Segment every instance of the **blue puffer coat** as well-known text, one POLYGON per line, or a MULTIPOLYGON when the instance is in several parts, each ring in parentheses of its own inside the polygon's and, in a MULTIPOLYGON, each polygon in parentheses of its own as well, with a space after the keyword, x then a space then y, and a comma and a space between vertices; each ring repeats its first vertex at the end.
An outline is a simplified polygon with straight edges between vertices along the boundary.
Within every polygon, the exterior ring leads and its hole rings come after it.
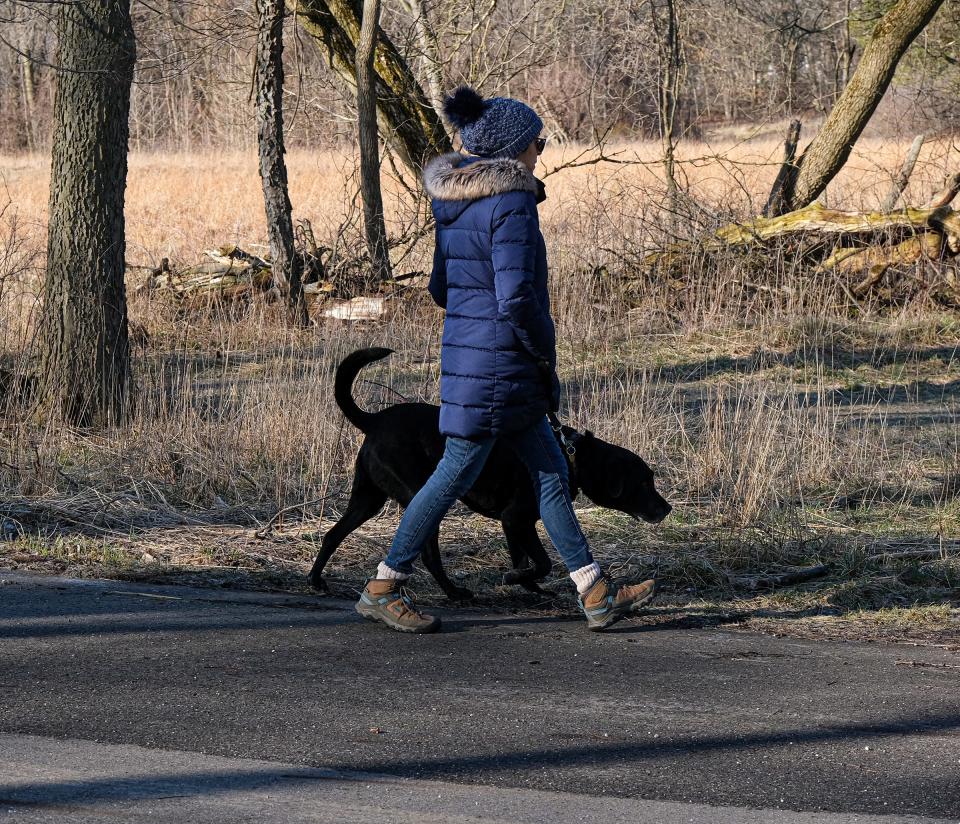
POLYGON ((432 160, 424 169, 424 187, 431 199, 436 223, 436 249, 429 289, 436 302, 446 310, 441 349, 441 400, 440 429, 443 434, 474 439, 516 431, 529 427, 556 405, 560 387, 555 374, 556 354, 555 328, 549 312, 546 252, 537 214, 538 181, 519 160, 500 158, 475 158, 453 153, 432 160))

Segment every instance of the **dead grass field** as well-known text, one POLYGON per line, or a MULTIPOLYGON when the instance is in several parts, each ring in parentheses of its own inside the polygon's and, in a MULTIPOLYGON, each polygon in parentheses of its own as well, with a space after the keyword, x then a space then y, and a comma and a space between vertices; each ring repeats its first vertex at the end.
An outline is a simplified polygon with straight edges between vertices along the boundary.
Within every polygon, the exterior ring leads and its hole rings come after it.
MULTIPOLYGON (((775 627, 778 631, 957 636, 960 625, 960 417, 960 318, 919 297, 895 308, 838 302, 835 284, 798 277, 787 252, 772 258, 768 291, 747 288, 737 264, 706 260, 679 285, 646 283, 627 305, 613 284, 641 251, 672 229, 659 210, 662 194, 656 145, 638 144, 614 148, 618 159, 645 163, 587 165, 550 174, 542 221, 550 257, 567 421, 643 453, 676 509, 663 525, 653 529, 581 502, 580 512, 602 562, 625 574, 656 570, 668 587, 668 598, 649 620, 775 627), (829 578, 770 594, 752 593, 741 582, 751 575, 824 561, 834 564, 829 578), (931 557, 891 561, 877 556, 914 549, 937 550, 931 557)), ((290 333, 279 322, 275 306, 257 304, 237 313, 185 314, 155 295, 134 294, 139 278, 130 275, 131 318, 144 332, 135 351, 136 405, 128 424, 106 433, 49 431, 9 404, 2 419, 0 470, 10 517, 24 532, 0 546, 0 563, 85 574, 194 577, 237 585, 297 588, 321 534, 342 506, 359 437, 332 406, 332 370, 343 355, 359 346, 385 343, 398 351, 358 391, 371 408, 404 398, 436 400, 441 313, 416 289, 391 297, 384 320, 356 325, 319 318, 310 330, 290 333), (282 509, 273 530, 261 528, 282 509)), ((266 238, 255 155, 133 155, 127 195, 128 261, 140 265, 197 263, 204 250, 230 242, 255 251, 266 238)), ((0 157, 0 285, 0 350, 7 366, 21 362, 30 338, 42 274, 48 175, 44 156, 0 157)), ((779 139, 683 145, 683 182, 701 209, 701 224, 758 213, 777 168, 779 139)), ((311 220, 317 239, 347 255, 359 245, 353 159, 345 153, 297 151, 288 156, 295 216, 311 220)), ((507 564, 502 540, 492 525, 460 511, 446 529, 447 567, 478 593, 480 604, 569 611, 572 600, 528 599, 498 587, 498 570, 507 564)), ((909 143, 864 140, 825 197, 830 205, 871 209, 883 197, 909 143)), ((345 545, 330 567, 335 590, 353 593, 389 541, 398 512, 392 506, 345 545)), ((946 139, 926 145, 904 201, 922 203, 960 163, 960 148, 946 139)), ((385 181, 390 230, 397 235, 415 222, 421 206, 396 180, 385 181)), ((425 269, 433 248, 429 236, 396 262, 399 273, 425 269)), ((578 156, 576 147, 550 148, 544 158, 547 171, 578 156)), ((428 601, 438 597, 426 575, 416 581, 428 601)))

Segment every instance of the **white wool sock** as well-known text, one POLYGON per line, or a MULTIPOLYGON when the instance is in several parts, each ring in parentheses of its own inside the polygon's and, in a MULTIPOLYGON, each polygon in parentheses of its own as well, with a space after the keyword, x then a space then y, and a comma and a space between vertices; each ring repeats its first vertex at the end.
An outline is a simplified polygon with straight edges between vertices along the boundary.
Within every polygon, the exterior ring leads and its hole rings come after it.
POLYGON ((569 573, 577 588, 578 593, 582 595, 589 590, 601 575, 601 570, 598 563, 594 562, 569 573))
POLYGON ((383 580, 404 580, 410 576, 408 575, 397 571, 390 567, 386 563, 382 562, 378 565, 376 579, 383 580))

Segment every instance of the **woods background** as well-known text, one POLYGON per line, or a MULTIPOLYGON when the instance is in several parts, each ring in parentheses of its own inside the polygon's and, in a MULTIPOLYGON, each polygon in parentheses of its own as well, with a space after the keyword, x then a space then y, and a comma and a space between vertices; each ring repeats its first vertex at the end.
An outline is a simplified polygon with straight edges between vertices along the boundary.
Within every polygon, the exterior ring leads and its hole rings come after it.
MULTIPOLYGON (((675 511, 655 530, 581 500, 578 510, 597 552, 615 573, 656 575, 692 620, 794 623, 793 632, 827 632, 828 621, 905 633, 957 626, 960 602, 960 217, 949 205, 959 186, 960 0, 946 0, 910 46, 849 159, 812 206, 761 220, 781 169, 790 120, 801 121, 800 150, 809 143, 849 82, 878 23, 894 2, 664 0, 534 2, 406 0, 384 4, 382 26, 433 103, 459 82, 528 101, 543 117, 549 142, 538 169, 548 188, 539 215, 549 254, 565 422, 637 451, 650 463, 675 511), (796 569, 818 569, 818 580, 787 592, 759 595, 757 581, 794 580, 796 569)), ((115 285, 126 286, 122 347, 124 403, 99 427, 43 415, 30 393, 49 273, 48 235, 75 239, 72 225, 53 226, 49 195, 72 182, 50 178, 58 75, 57 2, 0 1, 0 473, 1 563, 78 574, 161 577, 301 589, 318 540, 343 509, 361 436, 344 422, 331 397, 332 372, 344 355, 361 346, 390 345, 398 353, 365 374, 357 399, 371 410, 406 399, 436 401, 441 314, 421 287, 433 253, 429 210, 412 165, 386 141, 380 173, 390 263, 396 280, 372 278, 361 203, 355 88, 328 67, 328 48, 288 11, 284 31, 286 159, 297 254, 303 260, 310 322, 291 324, 271 280, 270 241, 257 158, 256 3, 132 1, 136 49, 129 117, 129 171, 121 210, 126 254, 114 262, 115 285)), ((497 525, 460 510, 443 527, 448 569, 492 605, 517 596, 499 583, 509 557, 497 525)), ((353 594, 397 525, 397 508, 390 505, 340 548, 330 567, 334 589, 353 594)), ((101 277, 90 266, 64 266, 91 293, 101 277)), ((560 600, 536 606, 562 612, 573 604, 560 600)), ((424 580, 423 596, 440 598, 424 580)))
MULTIPOLYGON (((415 68, 431 97, 454 82, 467 81, 493 93, 522 97, 539 110, 551 138, 590 142, 603 132, 617 138, 658 136, 658 24, 667 0, 630 0, 621 4, 584 0, 459 2, 406 0, 385 5, 382 26, 415 68), (437 42, 439 62, 425 48, 425 32, 437 42)), ((828 112, 856 64, 864 38, 891 2, 842 0, 787 1, 690 0, 679 5, 682 79, 677 109, 678 136, 697 139, 725 125, 767 123, 798 115, 811 118, 828 112)), ((256 17, 253 5, 214 0, 157 0, 131 4, 139 52, 131 104, 131 149, 184 151, 214 147, 251 147, 257 136, 249 126, 256 17)), ((53 5, 5 1, 0 6, 5 48, 0 49, 0 151, 43 149, 49 144, 56 49, 53 5)), ((957 35, 960 30, 960 2, 948 0, 900 64, 895 83, 871 127, 882 132, 938 131, 955 127, 960 117, 955 101, 960 88, 957 35)), ((288 146, 326 146, 355 138, 354 113, 325 64, 322 48, 288 20, 286 62, 288 146)))

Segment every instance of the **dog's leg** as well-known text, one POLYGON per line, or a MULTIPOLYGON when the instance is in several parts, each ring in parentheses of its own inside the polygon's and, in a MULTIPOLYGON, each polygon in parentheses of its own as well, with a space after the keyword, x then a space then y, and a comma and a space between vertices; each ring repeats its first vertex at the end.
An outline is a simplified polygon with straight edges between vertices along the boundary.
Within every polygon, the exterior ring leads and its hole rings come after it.
POLYGON ((543 592, 536 582, 546 577, 552 569, 551 562, 536 530, 536 522, 528 518, 508 519, 503 520, 503 527, 514 568, 503 576, 504 585, 518 584, 531 591, 543 592), (528 566, 524 562, 528 560, 532 564, 528 566))
POLYGON ((356 529, 379 512, 387 501, 387 496, 374 485, 360 465, 355 468, 355 475, 348 506, 342 517, 323 537, 321 546, 308 577, 312 587, 323 592, 328 589, 322 575, 325 565, 344 539, 356 529))
POLYGON ((467 600, 473 597, 472 591, 467 588, 455 585, 448 577, 443 566, 439 546, 439 534, 435 532, 425 543, 422 552, 422 557, 424 565, 433 576, 448 598, 452 600, 467 600))
MULTIPOLYGON (((521 530, 518 526, 515 521, 511 521, 508 516, 508 519, 501 522, 501 526, 505 536, 513 570, 520 570, 528 567, 528 556, 524 542, 521 538, 521 530)), ((508 576, 512 573, 506 573, 508 576)))

